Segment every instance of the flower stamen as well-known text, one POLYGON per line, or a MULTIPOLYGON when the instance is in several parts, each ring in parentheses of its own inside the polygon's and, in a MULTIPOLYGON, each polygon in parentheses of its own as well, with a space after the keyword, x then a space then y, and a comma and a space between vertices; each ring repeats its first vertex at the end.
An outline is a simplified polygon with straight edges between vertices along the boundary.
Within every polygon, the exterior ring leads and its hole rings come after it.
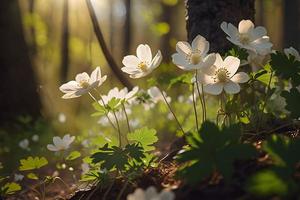
POLYGON ((249 34, 241 33, 239 35, 239 39, 241 43, 241 44, 246 45, 250 43, 250 39, 248 35, 249 34))
POLYGON ((147 64, 145 62, 141 62, 138 64, 138 68, 142 70, 144 72, 148 71, 147 70, 147 64))
POLYGON ((228 81, 230 78, 230 74, 226 68, 222 68, 218 69, 215 73, 215 76, 213 78, 215 83, 216 82, 223 82, 223 83, 228 81))

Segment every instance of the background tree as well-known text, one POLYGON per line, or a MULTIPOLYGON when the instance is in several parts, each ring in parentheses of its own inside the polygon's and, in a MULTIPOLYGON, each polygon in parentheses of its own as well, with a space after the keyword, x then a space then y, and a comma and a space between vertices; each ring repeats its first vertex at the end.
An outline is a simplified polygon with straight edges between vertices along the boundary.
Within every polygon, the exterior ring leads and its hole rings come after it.
POLYGON ((29 56, 29 52, 24 37, 18 0, 0 0, 0 41, 1 45, 0 50, 0 62, 1 70, 0 77, 1 81, 0 88, 1 91, 0 96, 0 123, 13 119, 20 115, 26 114, 34 116, 38 116, 40 113, 41 104, 38 92, 38 89, 31 62, 29 56))
POLYGON ((254 0, 186 0, 187 17, 186 19, 187 25, 186 25, 188 37, 189 42, 191 42, 197 34, 200 34, 206 38, 210 43, 210 50, 215 52, 216 51, 223 51, 229 48, 230 46, 229 42, 225 38, 225 34, 220 28, 220 24, 224 21, 232 23, 235 25, 237 25, 241 19, 249 19, 254 20, 255 9, 254 4, 254 0))

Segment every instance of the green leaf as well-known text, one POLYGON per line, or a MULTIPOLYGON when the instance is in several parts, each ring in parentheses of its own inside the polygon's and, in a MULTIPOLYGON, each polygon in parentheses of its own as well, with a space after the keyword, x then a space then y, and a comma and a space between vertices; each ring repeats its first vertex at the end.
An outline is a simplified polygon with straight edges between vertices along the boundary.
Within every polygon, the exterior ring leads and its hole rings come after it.
MULTIPOLYGON (((256 79, 266 85, 268 85, 271 77, 271 73, 270 72, 266 72, 268 73, 265 73, 256 78, 256 79)), ((270 85, 271 88, 275 86, 276 78, 273 76, 271 80, 270 85)))
POLYGON ((46 158, 44 157, 36 157, 34 158, 30 156, 26 159, 21 159, 20 162, 21 166, 19 168, 20 171, 24 171, 29 170, 38 169, 48 164, 48 162, 46 158))
POLYGON ((300 85, 300 61, 295 60, 295 59, 293 56, 289 57, 284 54, 284 53, 277 52, 272 54, 271 55, 271 60, 270 64, 276 75, 281 77, 287 80, 291 80, 294 87, 300 85))
POLYGON ((299 105, 300 93, 297 88, 293 88, 289 91, 291 92, 285 91, 284 90, 281 94, 281 96, 285 98, 287 104, 285 108, 287 110, 291 113, 291 117, 295 119, 298 119, 300 116, 300 107, 299 105))
POLYGON ((132 141, 137 142, 141 144, 145 151, 150 151, 155 150, 155 147, 152 145, 158 141, 158 138, 156 134, 156 130, 154 129, 148 129, 147 127, 143 127, 145 128, 138 129, 133 132, 128 134, 127 137, 129 141, 132 141))
POLYGON ((298 139, 291 139, 287 137, 281 137, 274 135, 262 144, 262 149, 268 153, 276 166, 284 167, 285 169, 286 176, 291 176, 295 170, 295 168, 296 164, 300 162, 300 140, 298 139))
POLYGON ((168 89, 172 88, 174 85, 181 84, 185 84, 190 85, 192 84, 191 79, 193 78, 194 74, 190 73, 187 73, 183 74, 172 79, 171 79, 169 84, 168 89))
POLYGON ((68 161, 74 160, 80 157, 81 155, 82 154, 78 151, 72 151, 66 158, 66 160, 70 160, 68 161))
POLYGON ((249 159, 257 155, 256 149, 252 145, 240 143, 241 131, 239 125, 233 125, 229 127, 226 127, 220 130, 214 123, 206 121, 202 125, 199 131, 201 139, 200 139, 192 134, 188 137, 187 141, 190 145, 190 147, 177 156, 177 161, 184 166, 179 170, 179 174, 186 178, 189 183, 193 184, 198 182, 210 176, 213 171, 218 170, 222 174, 226 181, 230 180, 232 176, 234 169, 234 161, 239 160, 249 159))
POLYGON ((6 183, 1 189, 1 191, 4 191, 4 195, 10 195, 16 193, 16 192, 21 190, 22 189, 20 185, 18 183, 12 182, 10 183, 6 183))
POLYGON ((244 49, 242 49, 236 46, 235 46, 226 54, 226 58, 228 56, 232 56, 237 57, 241 60, 247 60, 248 54, 246 50, 244 49))
POLYGON ((95 164, 99 163, 100 164, 100 168, 103 169, 111 170, 115 168, 120 171, 125 170, 128 165, 129 167, 132 162, 142 163, 145 157, 143 148, 137 143, 133 144, 129 144, 124 148, 122 148, 114 146, 110 147, 106 143, 102 148, 98 149, 101 151, 95 153, 91 156, 93 164, 94 163, 95 164))
POLYGON ((118 99, 114 97, 107 103, 107 107, 108 106, 110 110, 116 110, 121 104, 120 103, 121 99, 118 99))
POLYGON ((257 173, 248 180, 247 185, 246 187, 248 192, 255 195, 256 196, 261 196, 282 195, 286 195, 288 192, 288 186, 284 180, 271 170, 265 170, 257 173))
POLYGON ((28 175, 27 173, 27 178, 34 180, 38 180, 40 178, 34 173, 29 173, 28 175))

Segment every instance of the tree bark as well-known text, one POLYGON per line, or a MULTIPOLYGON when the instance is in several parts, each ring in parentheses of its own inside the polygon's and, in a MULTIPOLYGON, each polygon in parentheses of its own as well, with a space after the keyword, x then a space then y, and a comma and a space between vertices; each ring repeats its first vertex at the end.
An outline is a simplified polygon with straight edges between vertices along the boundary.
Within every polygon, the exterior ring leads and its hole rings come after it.
POLYGON ((63 4, 63 8, 62 27, 62 32, 61 51, 61 83, 64 83, 67 79, 68 70, 69 66, 69 3, 68 1, 70 0, 64 0, 63 4))
POLYGON ((124 24, 124 30, 123 47, 123 56, 129 54, 130 50, 131 38, 131 0, 125 0, 126 14, 124 24))
POLYGON ((298 34, 299 36, 300 30, 300 21, 299 23, 300 17, 300 0, 285 0, 284 3, 284 43, 285 47, 289 47, 292 46, 297 49, 299 50, 300 46, 300 40, 298 34))
POLYGON ((254 0, 186 0, 187 18, 187 25, 188 41, 190 42, 199 34, 205 37, 210 43, 210 50, 213 52, 221 51, 222 52, 229 49, 231 45, 226 39, 225 33, 221 30, 220 25, 223 21, 232 23, 237 26, 240 20, 247 19, 254 20, 255 9, 254 5, 254 0))
POLYGON ((38 92, 37 91, 37 85, 29 55, 29 51, 25 41, 22 26, 22 24, 18 0, 1 0, 0 3, 0 62, 1 69, 0 78, 1 81, 0 86, 0 124, 12 120, 21 115, 30 115, 36 117, 40 115, 41 104, 38 92))

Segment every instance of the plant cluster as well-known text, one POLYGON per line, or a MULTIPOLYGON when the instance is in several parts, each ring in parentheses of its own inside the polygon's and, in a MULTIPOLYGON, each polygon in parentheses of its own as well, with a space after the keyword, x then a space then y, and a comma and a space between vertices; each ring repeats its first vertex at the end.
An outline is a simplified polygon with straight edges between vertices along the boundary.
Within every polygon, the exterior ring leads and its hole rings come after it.
MULTIPOLYGON (((126 187, 133 182, 147 169, 159 165, 158 158, 154 153, 157 149, 154 145, 158 140, 156 130, 145 127, 135 128, 131 112, 131 108, 137 105, 143 105, 146 111, 151 109, 160 101, 164 102, 169 113, 164 122, 168 123, 175 122, 177 126, 176 131, 180 137, 184 138, 186 144, 175 149, 175 161, 178 165, 178 177, 187 183, 193 185, 209 179, 213 184, 220 179, 226 184, 230 184, 233 180, 237 162, 245 161, 258 161, 262 154, 267 156, 267 165, 250 176, 242 187, 251 194, 255 196, 268 196, 273 195, 292 196, 299 193, 299 177, 294 176, 299 168, 300 139, 281 135, 279 131, 284 128, 297 128, 299 124, 300 111, 298 105, 300 97, 299 87, 300 83, 300 57, 298 52, 291 47, 281 52, 273 50, 266 29, 260 26, 256 27, 250 20, 242 20, 237 27, 229 23, 223 22, 221 28, 227 35, 227 39, 236 46, 224 55, 209 52, 209 42, 201 35, 196 36, 192 43, 180 41, 176 44, 176 52, 172 56, 173 63, 178 67, 187 72, 180 76, 168 80, 169 85, 167 91, 181 84, 188 88, 188 101, 184 102, 178 98, 178 102, 183 106, 187 104, 192 106, 192 112, 191 116, 192 126, 188 128, 183 124, 184 117, 177 114, 174 108, 175 103, 162 88, 165 84, 154 78, 148 80, 152 87, 145 90, 135 87, 129 90, 125 89, 114 88, 105 95, 98 89, 105 81, 107 77, 102 75, 99 66, 90 75, 84 72, 76 75, 75 79, 64 84, 59 89, 65 94, 61 97, 65 99, 76 98, 86 94, 91 97, 93 107, 96 111, 90 116, 100 118, 101 123, 105 123, 111 126, 110 132, 101 134, 100 139, 94 142, 97 147, 85 154, 83 166, 84 170, 81 180, 100 185, 108 185, 107 194, 117 178, 126 181, 117 198, 121 199, 126 187), (210 114, 210 101, 215 99, 220 103, 214 115, 210 114), (260 146, 254 146, 253 142, 268 137, 260 146), (275 127, 272 122, 278 123, 275 127)), ((129 55, 124 57, 122 71, 128 74, 130 78, 136 79, 148 76, 162 63, 162 55, 159 50, 153 58, 149 45, 143 43, 137 47, 136 55, 129 55)), ((76 151, 70 151, 71 145, 75 140, 75 136, 66 135, 62 138, 58 137, 53 137, 53 143, 47 146, 48 150, 54 152, 60 159, 56 166, 58 170, 66 169, 73 171, 72 164, 78 162, 78 158, 83 157, 83 153, 76 151)), ((37 172, 48 163, 46 157, 30 157, 21 160, 19 169, 27 178, 39 181, 39 184, 47 184, 51 180, 61 179, 56 176, 48 176, 44 181, 37 172)), ((171 192, 164 191, 159 194, 154 188, 149 188, 145 191, 138 189, 127 197, 128 200, 137 199, 174 199, 175 195, 171 192)), ((9 195, 22 188, 15 182, 6 182, 2 177, 1 195, 9 195)), ((40 195, 44 196, 43 189, 40 195)))

